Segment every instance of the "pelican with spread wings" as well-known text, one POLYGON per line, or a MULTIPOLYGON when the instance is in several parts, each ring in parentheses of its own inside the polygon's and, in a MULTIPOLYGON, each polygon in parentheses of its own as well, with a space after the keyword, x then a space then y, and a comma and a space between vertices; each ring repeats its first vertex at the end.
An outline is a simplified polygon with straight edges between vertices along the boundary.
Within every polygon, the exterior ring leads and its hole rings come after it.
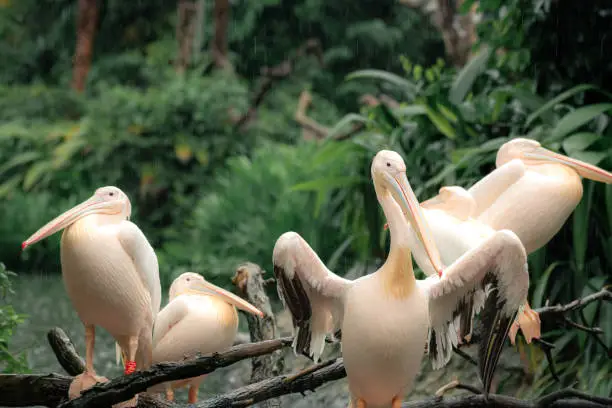
POLYGON ((411 390, 413 381, 420 367, 426 344, 435 369, 449 362, 453 346, 458 343, 456 324, 467 327, 475 312, 482 309, 484 334, 479 350, 480 373, 484 388, 488 391, 504 340, 520 305, 525 301, 529 281, 526 265, 526 253, 518 237, 510 231, 499 231, 476 247, 468 251, 447 268, 443 267, 429 228, 405 174, 406 168, 401 156, 395 152, 383 150, 376 155, 372 163, 371 172, 377 196, 387 219, 391 235, 390 252, 383 266, 374 273, 352 281, 341 278, 330 271, 301 236, 293 231, 279 236, 273 251, 274 272, 277 279, 279 295, 291 313, 296 331, 293 346, 295 352, 319 360, 324 348, 326 334, 341 331, 342 353, 348 377, 352 408, 399 407, 405 395, 411 390), (438 273, 422 281, 416 281, 412 265, 409 225, 413 228, 430 261, 438 273))
MULTIPOLYGON (((112 335, 127 358, 125 362, 125 374, 131 374, 137 369, 148 368, 152 362, 152 335, 153 325, 161 303, 161 290, 157 258, 153 249, 140 229, 128 220, 131 213, 131 203, 125 193, 117 187, 109 186, 97 189, 92 197, 52 220, 22 243, 23 249, 63 229, 60 248, 63 280, 69 297, 80 319, 85 327, 86 353, 86 370, 71 383, 69 393, 71 398, 76 398, 83 390, 107 379, 95 375, 93 361, 96 325, 102 327, 112 335)), ((135 399, 126 405, 136 403, 135 399)))
MULTIPOLYGON (((496 159, 496 169, 467 190, 457 186, 441 188, 439 195, 421 204, 431 228, 443 261, 451 263, 467 250, 498 231, 506 229, 515 232, 524 246, 528 255, 549 242, 560 229, 580 202, 583 192, 581 177, 609 184, 612 183, 612 173, 587 163, 554 152, 544 148, 535 140, 516 138, 504 144, 499 150, 496 159)), ((510 338, 513 344, 519 326, 528 342, 540 336, 540 318, 527 302, 510 332, 510 338)), ((416 263, 429 275, 436 273, 435 267, 429 260, 421 245, 414 246, 416 263)))

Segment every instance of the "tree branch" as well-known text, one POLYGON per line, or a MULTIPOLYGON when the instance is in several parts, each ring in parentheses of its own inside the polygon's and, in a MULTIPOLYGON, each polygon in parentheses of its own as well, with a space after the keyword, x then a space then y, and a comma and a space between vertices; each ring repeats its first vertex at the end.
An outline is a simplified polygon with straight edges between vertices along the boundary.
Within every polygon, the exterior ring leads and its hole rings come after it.
POLYGON ((293 338, 282 338, 274 340, 269 340, 261 342, 234 346, 227 351, 177 363, 159 363, 146 370, 140 371, 130 375, 123 375, 108 382, 85 390, 80 397, 61 405, 62 408, 105 407, 128 400, 137 394, 145 391, 151 386, 165 382, 195 377, 212 372, 219 368, 226 367, 244 359, 264 355, 291 344, 293 338))
POLYGON ((62 329, 57 327, 50 330, 47 335, 47 339, 59 363, 69 375, 74 376, 78 375, 85 371, 85 362, 78 354, 71 340, 62 329))
POLYGON ((253 97, 248 111, 236 121, 235 128, 241 128, 251 120, 267 94, 272 88, 274 82, 286 78, 293 73, 297 60, 305 55, 314 54, 317 58, 320 65, 323 65, 323 53, 321 44, 319 40, 315 38, 311 38, 298 48, 294 55, 277 65, 272 67, 262 67, 261 74, 263 78, 259 86, 258 90, 253 97))
POLYGON ((536 309, 534 309, 541 317, 544 315, 564 314, 570 311, 581 309, 591 303, 599 300, 612 302, 612 292, 606 288, 602 288, 600 291, 576 300, 564 305, 547 306, 536 309))

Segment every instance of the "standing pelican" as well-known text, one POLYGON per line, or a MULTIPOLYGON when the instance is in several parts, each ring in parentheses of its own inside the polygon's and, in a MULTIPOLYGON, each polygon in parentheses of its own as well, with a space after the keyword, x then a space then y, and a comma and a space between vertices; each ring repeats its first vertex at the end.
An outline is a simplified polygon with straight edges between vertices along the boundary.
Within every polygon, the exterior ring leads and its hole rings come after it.
MULTIPOLYGON (((489 234, 506 228, 517 234, 529 254, 544 246, 561 228, 581 200, 583 192, 581 177, 609 184, 612 183, 612 173, 584 162, 561 155, 544 148, 535 140, 516 138, 504 144, 498 151, 495 170, 467 190, 455 186, 442 188, 439 195, 423 203, 423 208, 440 210, 451 216, 464 220, 470 218, 470 224, 479 230, 490 228, 489 234)), ((511 328, 510 339, 514 343, 516 332, 520 326, 528 342, 540 336, 540 320, 538 314, 526 302, 516 324, 511 328)), ((462 253, 457 247, 451 248, 438 240, 438 234, 448 233, 443 222, 438 222, 439 228, 434 228, 434 235, 443 260, 451 262, 462 253)), ((435 273, 435 268, 429 262, 423 250, 414 256, 420 267, 429 275, 435 273)), ((456 243, 459 247, 464 246, 460 236, 456 243)), ((431 217, 426 217, 430 223, 435 223, 431 217)))
MULTIPOLYGON (((201 275, 188 271, 175 279, 169 290, 169 302, 158 314, 153 333, 153 362, 180 361, 189 356, 194 356, 198 353, 202 355, 223 351, 231 347, 236 337, 238 325, 238 315, 235 307, 263 318, 263 313, 251 304, 235 295, 206 281, 201 275)), ((175 398, 173 389, 190 386, 188 398, 189 403, 197 402, 198 388, 205 375, 196 377, 172 382, 153 387, 150 391, 158 391, 165 386, 167 399, 171 401, 175 398)))
POLYGON ((150 367, 152 359, 152 333, 153 323, 160 307, 161 293, 157 258, 153 249, 140 229, 128 220, 131 213, 131 205, 127 196, 118 187, 108 186, 97 189, 92 197, 46 224, 23 243, 23 249, 63 229, 60 248, 63 280, 69 297, 80 319, 85 327, 86 353, 86 371, 75 378, 70 388, 71 399, 103 378, 95 375, 93 361, 96 326, 101 326, 112 335, 128 358, 125 364, 125 374, 131 374, 137 369, 150 367))
POLYGON ((342 353, 346 369, 353 408, 400 406, 404 395, 409 392, 422 360, 425 341, 435 369, 449 362, 453 345, 457 345, 457 333, 454 327, 455 318, 459 316, 461 322, 472 318, 474 312, 483 307, 484 340, 479 350, 481 379, 487 392, 506 335, 519 307, 525 299, 528 287, 525 250, 516 235, 509 231, 497 232, 477 247, 467 252, 451 265, 443 270, 425 220, 405 174, 406 168, 402 158, 395 152, 383 150, 375 156, 371 169, 376 194, 386 216, 391 234, 390 252, 383 266, 374 273, 352 281, 344 279, 329 271, 305 240, 295 232, 287 232, 277 240, 273 253, 274 272, 277 279, 279 295, 292 315, 296 332, 293 344, 294 351, 319 360, 325 344, 325 335, 341 329, 342 353), (409 222, 414 228, 432 263, 441 274, 435 274, 424 281, 416 281, 412 267, 410 245, 409 222), (489 284, 493 287, 484 305, 482 298, 474 300, 473 293, 489 284))

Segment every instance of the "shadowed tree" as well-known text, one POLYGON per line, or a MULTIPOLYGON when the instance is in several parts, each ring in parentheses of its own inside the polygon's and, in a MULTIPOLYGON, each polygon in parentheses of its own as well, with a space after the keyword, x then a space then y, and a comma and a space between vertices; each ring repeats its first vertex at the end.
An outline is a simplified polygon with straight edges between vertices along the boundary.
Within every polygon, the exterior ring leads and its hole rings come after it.
POLYGON ((94 42, 99 12, 98 7, 97 0, 78 0, 77 22, 76 29, 76 47, 73 60, 73 67, 72 88, 79 92, 83 92, 85 88, 86 79, 91 66, 94 42))

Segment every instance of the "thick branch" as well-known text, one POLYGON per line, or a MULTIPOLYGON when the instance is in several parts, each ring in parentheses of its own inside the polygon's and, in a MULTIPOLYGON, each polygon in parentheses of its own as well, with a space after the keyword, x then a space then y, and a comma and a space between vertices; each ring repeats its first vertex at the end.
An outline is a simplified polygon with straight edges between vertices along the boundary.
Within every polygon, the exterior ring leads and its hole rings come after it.
POLYGON ((291 344, 292 338, 283 338, 281 339, 264 341, 259 343, 247 344, 235 346, 223 353, 216 353, 210 356, 198 358, 178 363, 159 363, 146 370, 137 372, 131 375, 121 376, 101 385, 97 385, 83 392, 80 397, 61 405, 63 408, 92 407, 107 407, 113 404, 128 400, 138 393, 146 391, 151 386, 165 382, 195 377, 212 372, 219 368, 226 367, 244 359, 264 355, 291 344))
POLYGON ((346 377, 344 366, 341 358, 334 361, 322 363, 317 366, 317 370, 309 368, 292 376, 279 376, 267 379, 255 384, 248 385, 226 394, 204 401, 196 406, 200 408, 245 407, 272 398, 295 393, 303 393, 306 391, 313 391, 320 386, 328 382, 337 380, 346 377))
POLYGON ((47 339, 59 363, 66 371, 70 375, 75 376, 85 371, 85 362, 77 353, 71 340, 62 329, 57 327, 50 330, 47 335, 47 339))
POLYGON ((43 406, 56 407, 67 398, 69 386, 72 378, 55 374, 43 375, 18 375, 9 374, 5 375, 0 375, 0 406, 7 407, 21 407, 42 405, 43 406))

